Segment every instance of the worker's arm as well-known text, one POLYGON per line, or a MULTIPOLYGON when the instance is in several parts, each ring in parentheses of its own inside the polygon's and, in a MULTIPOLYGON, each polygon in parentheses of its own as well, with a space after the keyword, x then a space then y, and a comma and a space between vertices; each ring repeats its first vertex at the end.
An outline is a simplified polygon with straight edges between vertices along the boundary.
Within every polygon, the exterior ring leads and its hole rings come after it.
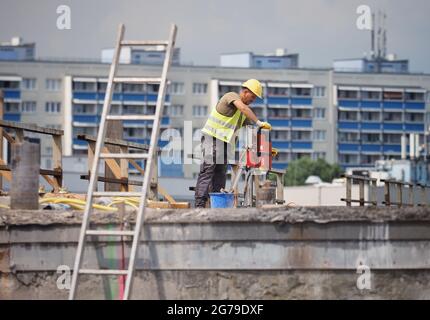
POLYGON ((233 103, 246 117, 255 123, 259 120, 258 119, 249 106, 245 104, 240 100, 235 100, 233 103))
POLYGON ((246 117, 255 123, 256 123, 256 125, 265 129, 271 129, 271 125, 269 123, 260 121, 256 116, 249 106, 245 104, 240 100, 235 100, 233 103, 246 117))

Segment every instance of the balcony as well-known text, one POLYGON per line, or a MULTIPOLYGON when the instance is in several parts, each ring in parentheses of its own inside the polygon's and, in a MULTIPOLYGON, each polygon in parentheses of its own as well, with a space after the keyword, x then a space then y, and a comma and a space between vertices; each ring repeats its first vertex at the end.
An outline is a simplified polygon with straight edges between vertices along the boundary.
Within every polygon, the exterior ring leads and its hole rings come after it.
POLYGON ((292 141, 291 144, 291 148, 294 149, 312 149, 312 142, 308 141, 292 141))
POLYGON ((403 104, 402 102, 392 101, 384 101, 383 104, 383 108, 386 109, 401 109, 403 108, 403 104))
POLYGON ((290 120, 286 119, 279 119, 269 118, 268 121, 272 126, 273 127, 289 127, 290 125, 290 120))
POLYGON ((380 109, 381 107, 381 103, 378 101, 361 101, 361 106, 363 109, 367 108, 371 108, 380 109))
POLYGON ((424 132, 424 125, 423 123, 419 124, 407 123, 405 125, 405 129, 408 133, 410 131, 417 132, 424 132))
POLYGON ((290 142, 288 141, 273 141, 272 143, 272 147, 279 149, 289 149, 290 147, 290 142))
POLYGON ((286 162, 275 162, 273 163, 272 164, 272 168, 284 170, 285 169, 287 169, 288 165, 288 163, 286 162))
POLYGON ((410 110, 425 110, 425 103, 423 102, 405 102, 405 109, 410 110))
POLYGON ((359 152, 359 144, 351 143, 348 144, 344 143, 340 143, 339 145, 338 143, 338 148, 339 152, 359 152))
POLYGON ((403 131, 403 124, 401 123, 383 123, 383 130, 390 131, 403 131))
POLYGON ((339 107, 343 107, 358 108, 359 106, 359 101, 357 100, 339 100, 338 103, 339 107))
POLYGON ((351 130, 357 130, 359 129, 359 125, 358 122, 349 122, 339 121, 338 124, 338 129, 351 130))
POLYGON ((123 101, 137 101, 141 102, 145 101, 145 96, 144 94, 130 93, 125 93, 123 94, 122 95, 123 101))
POLYGON ((10 99, 18 100, 21 99, 21 94, 20 90, 10 89, 3 89, 4 98, 5 100, 10 99))
POLYGON ((382 145, 382 151, 385 153, 401 153, 401 145, 390 145, 386 144, 388 145, 382 145))
POLYGON ((73 99, 84 100, 97 100, 98 98, 98 97, 97 93, 93 92, 73 92, 73 99))
POLYGON ((381 152, 381 145, 379 144, 362 144, 361 147, 361 151, 367 153, 365 152, 376 153, 374 152, 379 153, 381 152))
POLYGON ((364 130, 381 130, 382 124, 377 122, 362 122, 361 125, 361 129, 364 130))
POLYGON ((271 105, 272 104, 285 105, 289 105, 290 103, 290 98, 284 97, 268 97, 267 100, 267 104, 271 105))
POLYGON ((293 119, 292 121, 291 119, 291 126, 297 128, 307 128, 312 129, 312 120, 297 119, 293 119))
POLYGON ((96 115, 73 115, 73 120, 74 122, 91 123, 99 123, 100 121, 100 117, 96 115))
POLYGON ((312 105, 312 99, 310 98, 303 98, 293 97, 295 98, 291 98, 291 104, 294 105, 305 105, 307 106, 312 105))
POLYGON ((3 117, 3 120, 9 121, 20 122, 21 120, 21 114, 19 113, 5 113, 3 117))

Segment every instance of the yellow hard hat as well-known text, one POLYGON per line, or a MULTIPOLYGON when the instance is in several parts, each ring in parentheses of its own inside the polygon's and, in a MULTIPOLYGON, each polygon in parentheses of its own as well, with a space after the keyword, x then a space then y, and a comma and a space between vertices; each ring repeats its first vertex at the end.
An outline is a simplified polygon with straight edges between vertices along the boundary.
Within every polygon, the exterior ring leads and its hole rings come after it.
POLYGON ((242 84, 242 87, 249 89, 252 92, 257 96, 260 98, 262 98, 262 86, 260 82, 258 80, 254 79, 250 79, 248 80, 242 84))

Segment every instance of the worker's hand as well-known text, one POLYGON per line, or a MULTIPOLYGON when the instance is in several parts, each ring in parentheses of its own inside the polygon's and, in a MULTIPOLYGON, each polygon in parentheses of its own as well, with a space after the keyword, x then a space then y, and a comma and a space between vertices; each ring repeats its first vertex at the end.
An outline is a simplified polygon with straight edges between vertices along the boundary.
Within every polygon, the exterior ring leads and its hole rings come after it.
POLYGON ((278 153, 279 152, 278 149, 272 147, 272 157, 275 157, 278 153))
POLYGON ((263 122, 258 120, 256 124, 258 124, 256 125, 263 129, 266 129, 270 130, 272 129, 272 125, 271 127, 270 123, 266 122, 263 122))

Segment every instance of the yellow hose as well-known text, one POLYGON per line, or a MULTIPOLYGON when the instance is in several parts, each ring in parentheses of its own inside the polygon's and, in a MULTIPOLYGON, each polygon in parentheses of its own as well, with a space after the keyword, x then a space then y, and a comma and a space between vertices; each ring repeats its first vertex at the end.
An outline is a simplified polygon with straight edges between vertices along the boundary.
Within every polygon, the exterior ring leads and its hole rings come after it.
MULTIPOLYGON (((58 198, 52 197, 50 198, 44 198, 39 201, 39 203, 43 203, 50 202, 57 204, 58 203, 63 204, 67 204, 76 209, 80 210, 84 210, 84 207, 86 203, 84 200, 77 199, 63 198, 58 198)), ((92 207, 96 209, 107 211, 116 211, 119 209, 115 208, 97 204, 93 204, 92 207)))
POLYGON ((0 204, 0 208, 10 209, 10 207, 6 205, 2 204, 0 204))

